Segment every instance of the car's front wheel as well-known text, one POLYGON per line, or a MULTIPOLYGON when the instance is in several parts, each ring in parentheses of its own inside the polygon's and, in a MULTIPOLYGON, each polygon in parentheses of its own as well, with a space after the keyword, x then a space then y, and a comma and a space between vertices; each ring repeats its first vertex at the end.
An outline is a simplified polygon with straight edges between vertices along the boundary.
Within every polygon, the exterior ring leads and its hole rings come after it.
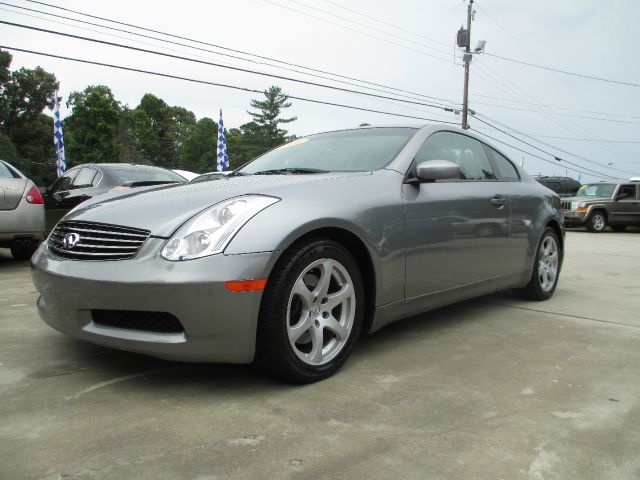
POLYGON ((525 287, 513 290, 518 297, 529 300, 547 300, 552 296, 557 286, 562 260, 562 254, 561 245, 556 231, 550 227, 546 227, 543 233, 538 246, 532 275, 528 283, 525 287))
POLYGON ((605 214, 601 211, 594 211, 588 218, 586 223, 586 227, 588 231, 596 233, 601 233, 605 228, 607 224, 607 219, 605 214))
POLYGON ((283 255, 270 275, 262 300, 257 339, 256 364, 268 373, 284 379, 300 383, 308 383, 324 379, 336 372, 346 360, 358 338, 362 324, 364 309, 364 289, 360 271, 357 264, 349 252, 339 243, 326 239, 316 239, 296 244, 283 255))

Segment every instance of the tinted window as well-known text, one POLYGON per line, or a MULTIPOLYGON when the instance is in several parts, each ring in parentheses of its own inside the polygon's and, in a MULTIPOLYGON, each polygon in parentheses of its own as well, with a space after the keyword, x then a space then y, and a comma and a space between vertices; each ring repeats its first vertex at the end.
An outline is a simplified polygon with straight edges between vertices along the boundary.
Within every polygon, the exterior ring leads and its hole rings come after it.
POLYGON ((290 168, 306 168, 333 171, 368 171, 377 170, 387 165, 398 153, 411 137, 415 134, 416 130, 412 128, 372 128, 326 133, 300 138, 266 153, 240 170, 244 173, 254 173, 267 170, 290 168))
POLYGON ((167 170, 165 170, 158 168, 151 168, 128 166, 117 166, 109 168, 113 174, 122 184, 140 182, 185 182, 185 179, 179 175, 167 170))
POLYGON ((619 190, 618 195, 624 195, 626 194, 625 198, 634 199, 636 198, 636 186, 632 184, 631 185, 627 184, 628 185, 622 185, 619 190))
POLYGON ((437 159, 452 161, 460 166, 461 174, 460 178, 466 180, 473 180, 477 181, 490 180, 495 180, 495 176, 486 154, 480 142, 465 135, 448 132, 437 132, 429 137, 422 146, 415 159, 417 164, 424 161, 437 159))
POLYGON ((0 178, 20 178, 19 175, 6 165, 5 164, 0 162, 0 178))
POLYGON ((56 180, 52 185, 50 189, 50 193, 56 193, 54 192, 69 190, 71 187, 72 182, 76 174, 78 173, 79 169, 73 169, 56 180))
POLYGON ((517 171, 516 167, 505 157, 494 149, 490 147, 485 145, 485 149, 491 157, 494 163, 497 170, 498 175, 501 180, 510 181, 518 181, 520 178, 517 171))
POLYGON ((95 186, 94 181, 97 181, 98 172, 96 170, 89 168, 82 168, 78 174, 73 182, 74 188, 86 188, 90 187, 95 186))

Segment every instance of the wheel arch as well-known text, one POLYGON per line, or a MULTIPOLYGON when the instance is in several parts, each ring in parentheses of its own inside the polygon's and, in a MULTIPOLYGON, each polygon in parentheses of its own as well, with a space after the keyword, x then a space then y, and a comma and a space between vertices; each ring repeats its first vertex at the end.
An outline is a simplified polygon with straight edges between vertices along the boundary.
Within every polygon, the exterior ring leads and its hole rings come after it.
POLYGON ((324 238, 332 240, 344 246, 354 258, 359 267, 363 282, 365 293, 365 309, 364 316, 363 331, 369 332, 373 321, 373 313, 376 299, 377 289, 376 273, 372 257, 364 241, 354 233, 346 229, 339 227, 320 227, 308 231, 293 239, 281 252, 280 257, 289 250, 293 245, 303 241, 315 238, 324 238))

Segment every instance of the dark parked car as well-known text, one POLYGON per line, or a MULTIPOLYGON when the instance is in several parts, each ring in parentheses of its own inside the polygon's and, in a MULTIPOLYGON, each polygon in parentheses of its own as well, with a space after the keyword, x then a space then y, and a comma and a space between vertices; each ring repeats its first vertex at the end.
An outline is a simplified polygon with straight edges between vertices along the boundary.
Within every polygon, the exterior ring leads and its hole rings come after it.
POLYGON ((34 284, 40 295, 36 305, 44 322, 71 336, 107 346, 183 361, 255 363, 271 373, 300 383, 320 380, 336 372, 347 359, 361 332, 371 332, 402 318, 470 298, 512 288, 525 299, 546 300, 554 294, 560 273, 565 243, 560 198, 537 182, 481 137, 449 126, 434 125, 421 128, 402 127, 368 128, 331 132, 300 138, 267 153, 234 172, 228 179, 129 193, 117 198, 99 198, 86 202, 63 219, 32 258, 34 284))
POLYGON ((47 214, 47 230, 51 229, 59 219, 71 209, 86 200, 113 190, 126 190, 139 187, 175 183, 185 183, 186 179, 170 170, 152 166, 119 163, 115 164, 96 164, 90 163, 73 167, 55 181, 47 190, 44 197, 47 214))
POLYGON ((534 177, 538 182, 555 192, 561 197, 565 197, 574 196, 582 184, 573 178, 567 177, 540 176, 538 177, 534 177))

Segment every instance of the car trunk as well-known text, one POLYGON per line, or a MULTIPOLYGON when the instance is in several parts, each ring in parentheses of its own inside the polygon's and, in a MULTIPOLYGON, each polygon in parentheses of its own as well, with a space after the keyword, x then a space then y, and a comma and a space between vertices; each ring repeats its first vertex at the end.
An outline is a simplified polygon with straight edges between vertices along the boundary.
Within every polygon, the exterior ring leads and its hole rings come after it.
POLYGON ((12 210, 17 207, 24 193, 27 183, 27 179, 17 178, 0 178, 0 210, 12 210))

